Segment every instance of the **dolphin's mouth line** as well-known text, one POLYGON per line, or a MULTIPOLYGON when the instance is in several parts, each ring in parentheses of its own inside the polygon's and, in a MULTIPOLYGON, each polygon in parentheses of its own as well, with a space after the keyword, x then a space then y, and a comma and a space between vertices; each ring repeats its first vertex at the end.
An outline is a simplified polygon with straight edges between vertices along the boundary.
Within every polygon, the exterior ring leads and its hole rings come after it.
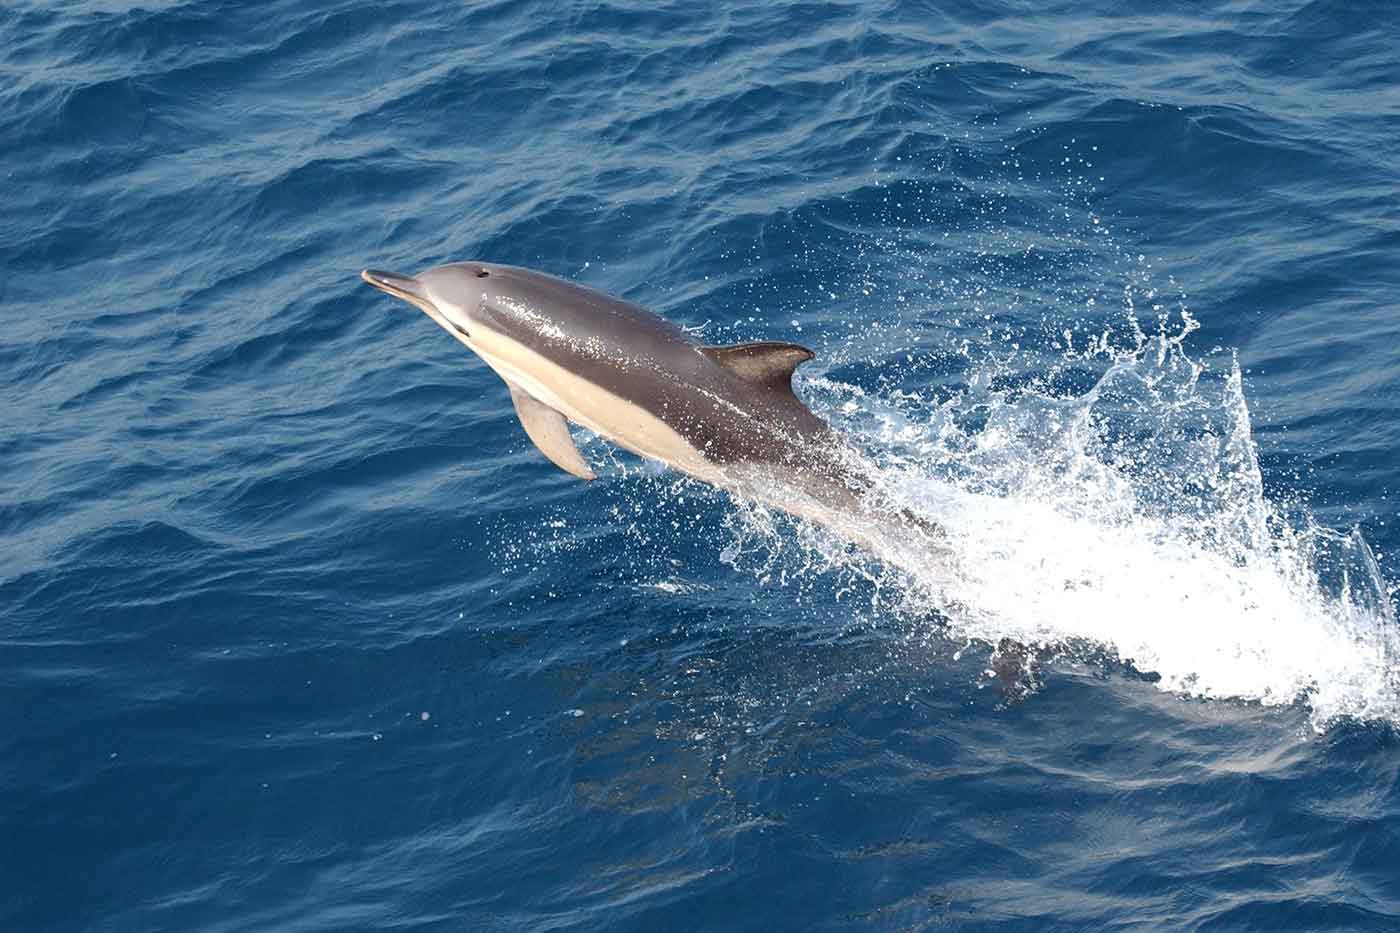
POLYGON ((369 284, 393 296, 404 300, 429 313, 435 313, 437 309, 422 290, 421 286, 416 279, 394 273, 371 269, 366 269, 361 272, 362 279, 369 284))
POLYGON ((441 312, 422 290, 421 284, 414 278, 393 273, 370 269, 366 269, 361 272, 361 276, 364 281, 392 296, 406 301, 421 309, 435 321, 469 340, 470 333, 441 312))

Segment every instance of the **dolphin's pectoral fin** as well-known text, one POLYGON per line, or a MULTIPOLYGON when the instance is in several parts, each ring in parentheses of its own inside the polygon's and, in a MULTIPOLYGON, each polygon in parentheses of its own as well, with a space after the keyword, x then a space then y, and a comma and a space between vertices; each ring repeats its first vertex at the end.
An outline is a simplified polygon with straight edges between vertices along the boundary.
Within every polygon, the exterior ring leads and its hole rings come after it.
POLYGON ((778 342, 760 342, 725 346, 704 346, 700 351, 714 362, 748 382, 769 387, 781 391, 791 392, 791 377, 797 366, 813 358, 816 353, 797 344, 778 342))
POLYGON ((542 403, 515 385, 508 383, 516 412, 527 434, 539 450, 558 467, 575 476, 588 481, 595 479, 596 475, 578 451, 563 415, 542 403))

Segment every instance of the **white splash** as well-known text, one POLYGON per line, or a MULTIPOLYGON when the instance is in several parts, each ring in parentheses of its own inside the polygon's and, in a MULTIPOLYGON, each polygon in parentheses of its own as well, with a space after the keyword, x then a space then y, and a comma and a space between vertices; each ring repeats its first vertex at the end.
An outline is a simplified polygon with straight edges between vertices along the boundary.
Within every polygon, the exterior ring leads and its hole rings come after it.
MULTIPOLYGON (((1047 648, 1089 641, 1158 679, 1162 689, 1198 697, 1235 698, 1269 704, 1307 703, 1319 731, 1343 716, 1400 723, 1400 636, 1378 566, 1359 530, 1344 535, 1321 527, 1305 513, 1276 506, 1265 497, 1239 366, 1233 359, 1218 372, 1188 357, 1181 344, 1195 324, 1187 314, 1176 335, 1139 336, 1131 351, 1110 351, 1107 342, 1075 361, 1096 357, 1104 374, 1086 394, 1067 398, 1032 389, 991 391, 986 373, 972 377, 965 392, 937 401, 897 392, 878 397, 821 375, 807 380, 802 389, 814 408, 863 446, 880 494, 894 508, 910 508, 946 531, 945 552, 906 546, 892 522, 881 526, 880 568, 827 534, 799 529, 802 569, 843 570, 875 582, 878 599, 918 618, 936 612, 948 634, 998 644, 1003 638, 1047 648)), ((782 532, 762 509, 739 508, 740 543, 728 556, 766 540, 774 547, 782 532)))

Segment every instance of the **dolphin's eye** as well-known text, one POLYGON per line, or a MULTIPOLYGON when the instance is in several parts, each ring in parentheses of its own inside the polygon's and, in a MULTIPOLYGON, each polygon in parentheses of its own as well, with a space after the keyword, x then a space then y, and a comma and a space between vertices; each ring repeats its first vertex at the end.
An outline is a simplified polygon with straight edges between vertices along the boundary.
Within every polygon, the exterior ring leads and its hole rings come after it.
POLYGON ((489 276, 489 271, 483 269, 479 269, 476 273, 477 278, 484 278, 489 276))

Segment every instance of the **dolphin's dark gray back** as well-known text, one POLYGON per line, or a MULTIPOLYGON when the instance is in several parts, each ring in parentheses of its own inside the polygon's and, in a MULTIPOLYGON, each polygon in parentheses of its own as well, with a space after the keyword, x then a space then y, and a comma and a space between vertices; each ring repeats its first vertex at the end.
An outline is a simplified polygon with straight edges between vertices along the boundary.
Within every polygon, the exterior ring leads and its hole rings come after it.
POLYGON ((791 469, 831 471, 836 437, 793 393, 790 380, 793 368, 814 354, 794 344, 762 343, 723 347, 704 347, 678 326, 641 307, 585 286, 534 271, 510 266, 487 265, 490 275, 482 301, 495 326, 542 356, 642 408, 667 424, 710 460, 723 464, 747 462, 791 469))

